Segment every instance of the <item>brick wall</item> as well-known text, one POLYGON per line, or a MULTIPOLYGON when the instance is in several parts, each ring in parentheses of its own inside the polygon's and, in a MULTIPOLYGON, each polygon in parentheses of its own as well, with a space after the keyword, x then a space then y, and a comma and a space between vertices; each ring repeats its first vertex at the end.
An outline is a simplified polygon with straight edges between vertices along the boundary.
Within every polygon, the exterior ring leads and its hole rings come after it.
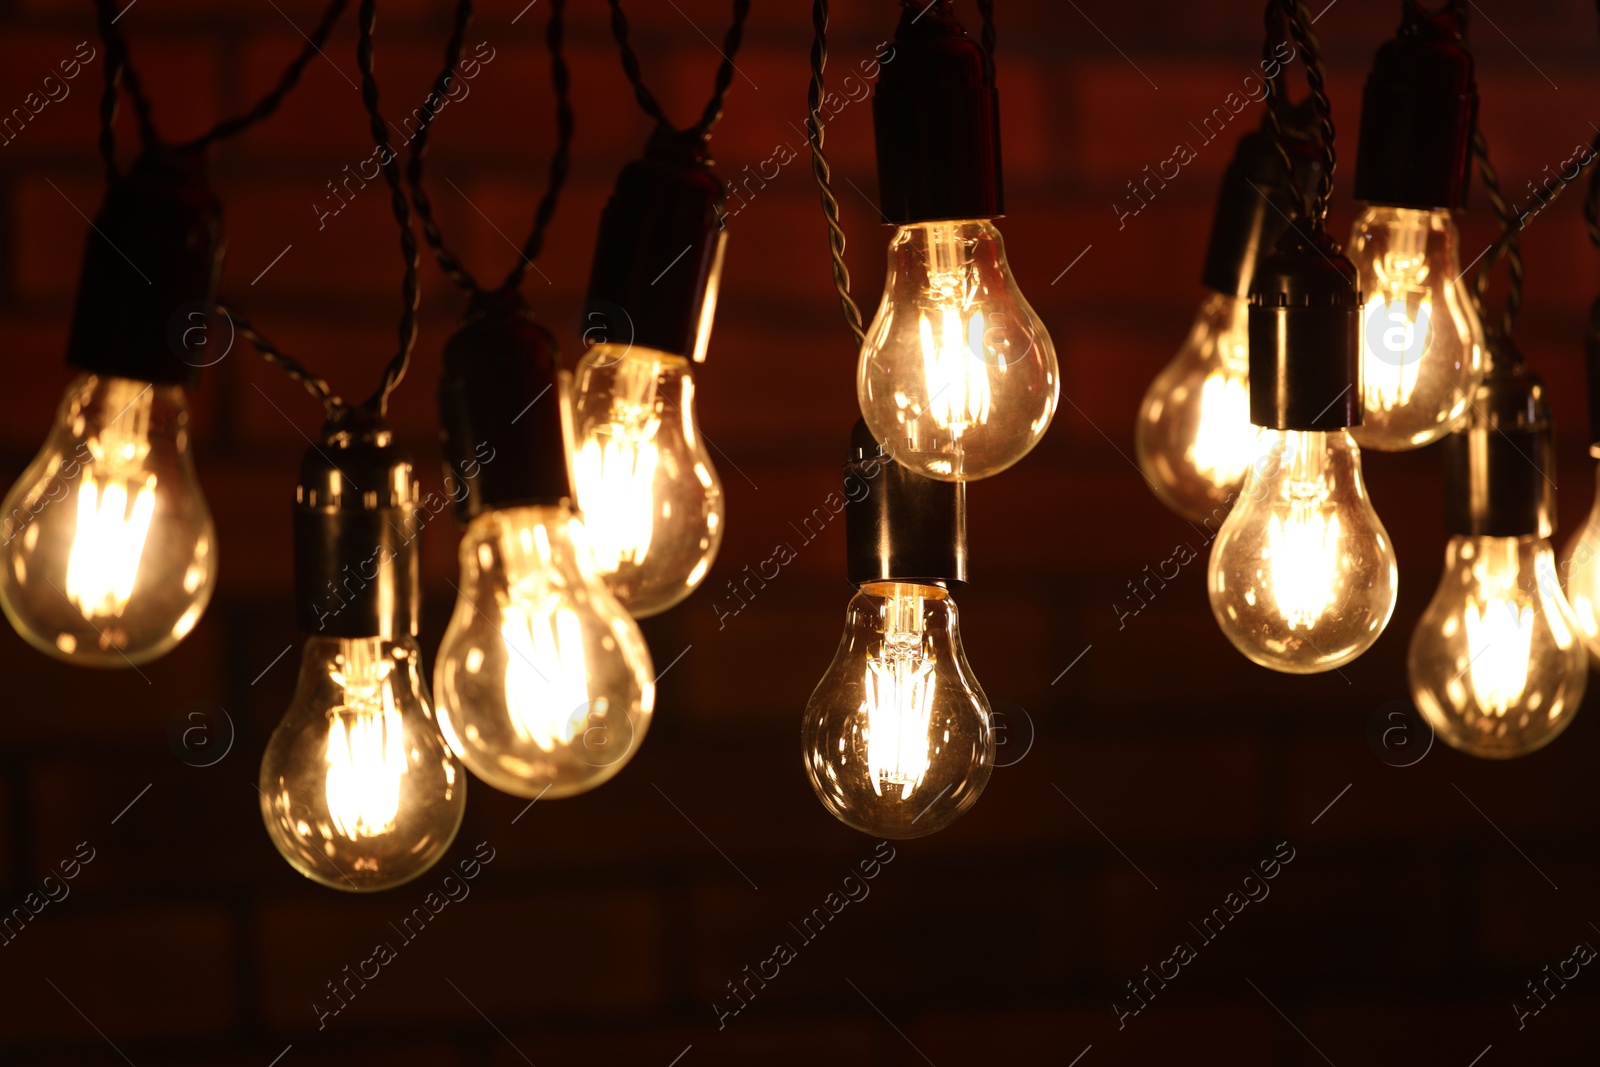
MULTIPOLYGON (((1549 750, 1501 767, 1436 748, 1406 769, 1380 761, 1368 732, 1405 693, 1404 650, 1443 560, 1437 455, 1371 456, 1369 486, 1402 562, 1402 599, 1384 638, 1343 672, 1293 679, 1252 667, 1215 630, 1195 564, 1120 629, 1112 603, 1189 531, 1153 499, 1127 461, 1138 399, 1188 327, 1212 198, 1235 133, 1207 149, 1122 229, 1111 204, 1252 70, 1260 47, 1260 5, 1230 0, 1165 5, 1000 3, 1009 252, 1017 277, 1056 337, 1068 400, 1033 456, 970 494, 973 585, 959 596, 970 660, 1011 725, 1004 760, 977 809, 945 833, 900 846, 877 879, 735 1015, 730 991, 875 848, 815 802, 798 759, 798 717, 836 642, 847 597, 838 527, 810 545, 743 611, 718 623, 717 595, 834 487, 853 408, 851 350, 832 298, 823 228, 803 153, 732 219, 724 293, 700 394, 729 500, 729 537, 703 591, 645 629, 663 677, 656 725, 631 767, 597 794, 533 807, 475 784, 460 841, 434 874, 389 894, 355 900, 305 883, 276 856, 260 826, 253 784, 262 747, 290 697, 298 653, 289 600, 289 508, 296 461, 319 414, 298 389, 241 348, 207 373, 195 396, 201 473, 222 537, 221 585, 206 619, 175 653, 135 674, 74 672, 0 632, 0 904, 14 908, 86 843, 68 891, 0 947, 0 1062, 28 1064, 328 1064, 1157 1063, 1566 1064, 1594 1045, 1600 976, 1581 972, 1520 1028, 1512 1003, 1583 941, 1599 944, 1600 721, 1589 711, 1549 750), (318 1008, 448 869, 485 840, 496 850, 467 899, 449 906, 320 1028, 318 1008), (167 732, 197 700, 225 709, 238 735, 226 757, 204 769, 177 760, 167 732), (1213 942, 1191 930, 1285 840, 1295 857, 1213 942), (1181 941, 1198 951, 1137 1015, 1128 989, 1181 941)), ((276 119, 214 153, 230 243, 223 291, 276 340, 353 395, 369 389, 391 345, 399 270, 385 193, 372 187, 318 227, 325 182, 368 153, 348 19, 276 119)), ((0 474, 14 478, 43 437, 67 374, 59 360, 86 224, 102 193, 94 142, 103 51, 0 152, 0 336, 5 362, 0 474)), ((480 276, 508 267, 543 181, 553 128, 542 39, 546 4, 490 3, 469 37, 496 50, 465 101, 444 111, 434 138, 433 196, 452 243, 480 276)), ((1509 192, 1592 137, 1600 84, 1594 11, 1577 0, 1538 6, 1486 0, 1473 12, 1484 124, 1509 192)), ((122 19, 164 131, 181 138, 249 104, 299 46, 320 5, 143 0, 122 19)), ((568 41, 579 124, 571 183, 527 293, 570 350, 601 202, 649 130, 621 79, 599 0, 574 0, 568 41)), ((1579 341, 1597 265, 1570 195, 1529 228, 1523 347, 1550 385, 1558 425, 1564 533, 1591 504, 1579 341)), ((809 5, 758 1, 714 149, 728 176, 802 143, 809 5)), ((696 115, 709 88, 728 5, 710 0, 634 0, 629 9, 646 75, 674 117, 696 115)), ((1346 233, 1360 83, 1373 50, 1398 23, 1389 0, 1337 0, 1320 17, 1342 154, 1332 228, 1346 233)), ((0 110, 14 107, 94 31, 85 2, 0 0, 0 110)), ((829 129, 858 299, 871 307, 883 273, 867 106, 851 106, 829 129)), ((393 401, 394 422, 435 485, 437 356, 462 301, 428 262, 415 368, 393 401)), ((421 98, 438 59, 449 10, 440 0, 388 0, 379 29, 379 71, 389 108, 421 98)), ((451 599, 456 539, 441 523, 425 537, 426 651, 436 649, 451 599)), ((834 64, 853 68, 892 28, 893 4, 837 3, 834 64)), ((1481 195, 1463 225, 1468 249, 1493 236, 1481 195)))

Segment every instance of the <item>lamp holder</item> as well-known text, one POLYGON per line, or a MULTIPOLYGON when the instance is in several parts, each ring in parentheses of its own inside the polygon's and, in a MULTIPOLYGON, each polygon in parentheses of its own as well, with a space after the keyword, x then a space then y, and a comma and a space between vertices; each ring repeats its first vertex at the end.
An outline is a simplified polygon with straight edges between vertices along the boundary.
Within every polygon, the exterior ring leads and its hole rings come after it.
POLYGON ((857 420, 852 431, 850 451, 844 470, 847 577, 853 586, 882 581, 902 581, 951 588, 965 583, 967 575, 966 485, 923 478, 896 461, 873 437, 864 420, 857 420))
POLYGON ((1358 340, 1361 301, 1355 268, 1324 230, 1319 229, 1309 238, 1300 231, 1301 219, 1284 233, 1274 250, 1257 268, 1251 286, 1248 320, 1251 421, 1256 425, 1281 430, 1337 431, 1361 423, 1363 413, 1358 340))
POLYGON ((1553 425, 1541 378, 1534 374, 1513 342, 1503 334, 1491 333, 1487 340, 1492 360, 1490 370, 1473 396, 1468 424, 1445 438, 1446 526, 1452 536, 1551 537, 1556 523, 1555 463, 1553 425))

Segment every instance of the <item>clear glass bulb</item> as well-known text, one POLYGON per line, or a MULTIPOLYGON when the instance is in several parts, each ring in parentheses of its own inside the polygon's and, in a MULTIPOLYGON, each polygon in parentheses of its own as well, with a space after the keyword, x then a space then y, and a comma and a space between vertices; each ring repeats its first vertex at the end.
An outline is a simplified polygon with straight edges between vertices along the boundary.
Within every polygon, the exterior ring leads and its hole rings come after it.
POLYGON ((1195 522, 1210 518, 1233 502, 1254 457, 1258 428, 1251 423, 1248 378, 1248 300, 1215 292, 1205 301, 1182 349, 1152 383, 1143 399, 1136 427, 1135 444, 1139 468, 1165 505, 1195 522))
POLYGON ((636 618, 657 614, 681 602, 701 583, 714 560, 723 536, 724 503, 721 484, 694 418, 694 383, 688 358, 622 345, 598 344, 581 357, 573 380, 574 480, 596 566, 615 596, 636 618))
POLYGON ((1359 450, 1348 432, 1260 430, 1261 455, 1248 474, 1240 498, 1219 531, 1208 564, 1209 599, 1222 631, 1237 648, 1255 663, 1291 674, 1315 673, 1339 667, 1356 658, 1377 640, 1393 612, 1397 593, 1397 569, 1392 543, 1368 499, 1361 473, 1359 450))
POLYGON ((434 686, 442 731, 450 747, 473 773, 493 787, 519 796, 560 798, 587 791, 610 779, 629 759, 648 728, 656 694, 650 657, 641 632, 595 571, 582 522, 564 505, 489 510, 472 520, 461 542, 459 597, 438 656, 434 686))
POLYGON ((1547 744, 1566 728, 1581 704, 1587 681, 1587 656, 1573 612, 1561 590, 1550 541, 1538 537, 1455 537, 1447 547, 1444 572, 1436 593, 1413 634, 1408 659, 1410 686, 1418 709, 1436 733, 1455 748, 1479 757, 1506 758, 1527 754, 1547 744))
POLYGON ((86 666, 120 667, 145 663, 166 653, 194 628, 210 599, 216 580, 216 537, 189 448, 187 400, 181 387, 90 374, 77 377, 68 388, 44 446, 0 505, 0 605, 17 631, 35 647, 65 661, 86 666))
POLYGON ((259 790, 262 815, 275 847, 303 875, 330 888, 363 892, 392 888, 423 874, 451 845, 464 815, 466 781, 459 764, 445 746, 424 692, 419 652, 413 639, 312 637, 306 642, 298 684, 290 707, 269 741, 260 767, 259 790))
POLYGON ((1020 460, 1044 436, 1060 394, 1055 349, 1042 323, 1015 284, 998 230, 987 219, 920 223, 900 227, 890 243, 883 297, 860 353, 857 384, 860 410, 875 438, 901 463, 925 476, 944 481, 965 481, 992 476, 1020 460))
POLYGON ((1580 633, 1592 655, 1600 658, 1600 468, 1597 468, 1597 484, 1594 504, 1584 524, 1570 541, 1561 565, 1566 595, 1580 633))
POLYGON ((974 804, 990 777, 995 754, 990 705, 967 664, 958 629, 956 606, 942 587, 885 582, 864 584, 848 606, 845 631, 833 661, 807 703, 803 726, 804 759, 812 786, 828 810, 850 827, 883 838, 914 838, 945 828, 974 804))
POLYGON ((1483 375, 1483 331, 1460 270, 1459 237, 1449 211, 1368 206, 1355 223, 1346 255, 1357 268, 1359 290, 1365 299, 1360 335, 1365 418, 1352 432, 1361 446, 1390 452, 1418 448, 1442 438, 1462 421, 1483 375))

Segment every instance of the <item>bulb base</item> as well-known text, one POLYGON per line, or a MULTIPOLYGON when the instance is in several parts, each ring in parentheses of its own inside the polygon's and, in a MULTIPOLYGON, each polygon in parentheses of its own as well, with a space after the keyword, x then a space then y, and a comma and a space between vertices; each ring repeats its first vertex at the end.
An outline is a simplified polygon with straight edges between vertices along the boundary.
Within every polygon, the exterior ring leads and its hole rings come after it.
POLYGON ((893 52, 884 59, 872 102, 881 210, 886 222, 899 226, 938 220, 995 218, 1004 215, 998 98, 985 53, 950 12, 948 0, 905 7, 896 30, 893 52))
POLYGON ((446 344, 438 396, 447 482, 457 519, 464 525, 486 510, 512 506, 555 506, 572 498, 563 411, 565 396, 559 374, 556 344, 550 333, 534 321, 526 303, 516 292, 477 293, 463 322, 446 344))
POLYGON ((1555 464, 1553 424, 1540 377, 1531 371, 1511 339, 1492 334, 1487 338, 1492 368, 1473 396, 1469 424, 1447 436, 1444 443, 1446 526, 1450 535, 1551 538, 1555 530, 1556 516, 1555 464))
POLYGON ((644 157, 625 166, 603 211, 584 312, 585 342, 632 344, 704 362, 718 293, 726 239, 726 192, 712 170, 703 135, 660 126, 651 137, 644 157))
POLYGON ((1426 210, 1465 208, 1470 176, 1470 152, 1478 105, 1473 58, 1463 42, 1463 26, 1446 10, 1430 13, 1417 4, 1407 4, 1398 36, 1379 47, 1364 89, 1354 186, 1354 199, 1371 204, 1426 210))
POLYGON ((87 236, 67 351, 67 364, 89 373, 163 384, 191 385, 200 367, 215 360, 203 352, 204 321, 214 304, 224 251, 221 204, 209 188, 205 151, 153 146, 146 149, 124 176, 112 184, 87 236))
POLYGON ((388 427, 378 418, 356 408, 343 422, 325 427, 323 445, 311 447, 302 460, 294 514, 295 597, 297 627, 307 635, 349 638, 376 637, 391 640, 417 635, 420 615, 418 488, 409 454, 394 444, 388 427))
POLYGON ((1263 260, 1252 279, 1248 317, 1251 423, 1278 430, 1331 431, 1360 424, 1363 412, 1358 340, 1361 301, 1354 267, 1324 230, 1319 230, 1309 239, 1300 232, 1304 219, 1284 233, 1272 255, 1263 260))
MULTIPOLYGON (((1269 255, 1299 207, 1294 189, 1287 177, 1272 136, 1265 127, 1242 136, 1227 169, 1218 195, 1200 283, 1216 292, 1239 297, 1247 296, 1258 261, 1269 255)), ((1310 132, 1314 120, 1307 100, 1283 117, 1283 128, 1291 143, 1290 154, 1299 188, 1312 188, 1319 179, 1321 165, 1310 132)))
POLYGON ((844 466, 845 512, 848 581, 857 588, 870 582, 896 581, 953 588, 967 581, 966 484, 938 481, 920 476, 894 460, 873 437, 864 420, 857 420, 852 431, 850 454, 844 466))

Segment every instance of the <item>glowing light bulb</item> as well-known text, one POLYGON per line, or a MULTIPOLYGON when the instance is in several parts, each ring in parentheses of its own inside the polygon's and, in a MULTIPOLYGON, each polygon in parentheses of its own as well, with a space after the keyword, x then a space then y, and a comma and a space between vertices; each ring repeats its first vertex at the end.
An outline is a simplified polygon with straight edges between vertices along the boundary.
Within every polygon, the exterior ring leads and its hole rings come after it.
POLYGON ((1218 516, 1233 502, 1254 457, 1257 429, 1251 422, 1248 381, 1247 299, 1214 292, 1204 303, 1184 346, 1146 391, 1136 426, 1135 445, 1140 468, 1164 504, 1185 517, 1198 521, 1218 516))
POLYGON ((1561 564, 1561 570, 1567 599, 1574 614, 1574 620, 1591 654, 1600 658, 1600 470, 1598 470, 1595 502, 1584 524, 1569 542, 1561 564))
POLYGON ((495 788, 520 796, 557 798, 584 792, 611 778, 631 756, 647 730, 654 704, 653 669, 643 637, 594 569, 583 524, 565 505, 490 509, 473 519, 462 540, 460 594, 434 669, 436 698, 444 738, 470 771, 495 788))
POLYGON ((272 841, 284 858, 304 876, 329 887, 350 891, 374 891, 401 885, 426 871, 452 843, 465 811, 465 777, 440 735, 423 688, 418 651, 413 639, 313 637, 306 642, 298 684, 291 706, 270 739, 260 769, 261 813, 272 841))
POLYGON ((601 343, 590 349, 579 362, 573 383, 574 481, 597 567, 616 598, 636 617, 652 616, 681 602, 704 580, 722 540, 724 507, 721 484, 695 421, 693 380, 688 359, 648 349, 601 343))
POLYGON ((965 481, 992 476, 1020 460, 1041 439, 1053 416, 1059 393, 1058 367, 1053 344, 1036 314, 1016 287, 998 230, 987 220, 925 222, 900 227, 891 242, 883 298, 860 354, 857 383, 860 409, 874 436, 903 464, 920 474, 943 481, 965 481))
POLYGON ((1409 681, 1418 709, 1437 734, 1454 747, 1479 757, 1508 758, 1532 752, 1555 738, 1568 725, 1582 701, 1587 679, 1587 656, 1573 611, 1561 590, 1550 543, 1541 537, 1455 537, 1448 544, 1444 573, 1434 597, 1413 634, 1408 660, 1409 681))
POLYGON ((188 448, 188 405, 181 387, 89 374, 69 385, 47 442, 0 505, 0 606, 20 634, 36 647, 60 659, 86 666, 127 666, 145 663, 166 653, 194 628, 209 601, 216 579, 216 535, 188 448))
POLYGON ((1356 658, 1377 640, 1394 609, 1398 584, 1393 547, 1367 496, 1361 474, 1359 451, 1348 432, 1261 430, 1262 454, 1247 476, 1240 498, 1217 535, 1207 570, 1212 609, 1227 638, 1254 663, 1289 673, 1313 673, 1336 668, 1356 658))
POLYGON ((803 729, 805 763, 813 788, 828 810, 847 825, 869 834, 897 838, 915 838, 944 828, 972 806, 988 781, 995 760, 990 707, 964 656, 954 603, 942 587, 882 581, 863 585, 848 607, 845 631, 835 658, 807 704, 803 729))
POLYGON ((1360 334, 1365 418, 1352 432, 1362 447, 1391 451, 1417 448, 1434 442, 1459 425, 1468 412, 1470 399, 1483 376, 1483 332, 1460 272, 1458 233, 1448 211, 1369 206, 1354 225, 1347 253, 1358 272, 1358 287, 1365 297, 1360 334))

